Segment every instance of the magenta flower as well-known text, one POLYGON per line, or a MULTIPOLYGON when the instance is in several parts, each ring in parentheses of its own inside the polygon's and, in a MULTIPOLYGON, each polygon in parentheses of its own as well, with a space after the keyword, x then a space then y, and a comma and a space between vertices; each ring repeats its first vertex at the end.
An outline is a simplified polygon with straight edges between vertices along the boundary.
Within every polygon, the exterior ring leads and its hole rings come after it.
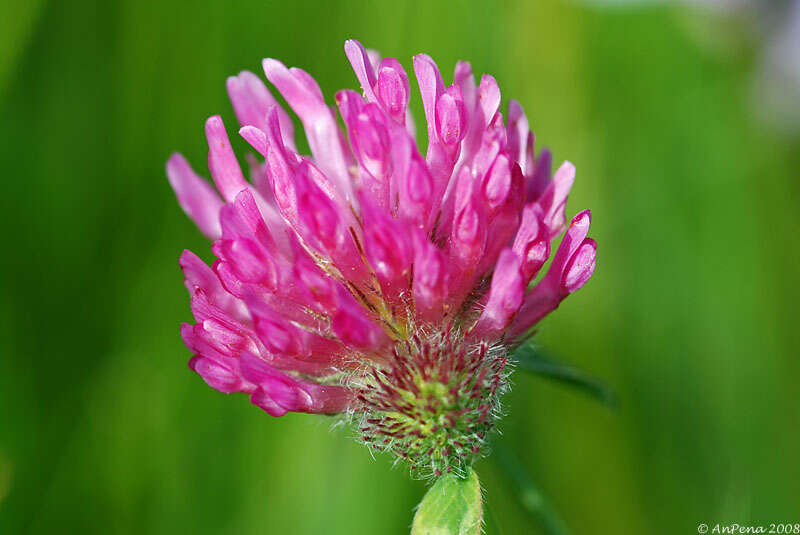
POLYGON ((506 124, 500 111, 500 92, 494 77, 484 74, 476 85, 469 63, 458 62, 452 86, 446 87, 435 61, 423 53, 413 58, 427 123, 428 151, 424 158, 418 150, 409 108, 409 77, 395 58, 381 58, 355 41, 347 41, 344 49, 364 93, 344 89, 335 96, 346 134, 310 74, 272 59, 263 60, 264 73, 303 123, 312 157, 297 154, 292 121, 257 76, 245 70, 226 84, 244 138, 262 158, 249 158, 251 183, 242 174, 219 115, 206 121, 210 171, 217 192, 193 171, 181 154, 171 156, 166 171, 182 208, 211 241, 216 260, 211 268, 188 250, 180 258, 196 323, 182 325, 181 336, 194 355, 188 363, 210 386, 224 393, 241 392, 274 417, 294 412, 348 414, 361 438, 375 449, 392 451, 423 475, 464 469, 480 454, 499 413, 499 399, 507 384, 509 349, 521 343, 541 319, 587 282, 595 268, 596 243, 588 237, 590 211, 579 212, 566 227, 565 204, 575 176, 575 167, 566 161, 551 177, 551 155, 545 148, 534 158, 534 138, 520 104, 511 100, 506 124), (551 242, 567 228, 547 273, 529 288, 551 253, 551 242))

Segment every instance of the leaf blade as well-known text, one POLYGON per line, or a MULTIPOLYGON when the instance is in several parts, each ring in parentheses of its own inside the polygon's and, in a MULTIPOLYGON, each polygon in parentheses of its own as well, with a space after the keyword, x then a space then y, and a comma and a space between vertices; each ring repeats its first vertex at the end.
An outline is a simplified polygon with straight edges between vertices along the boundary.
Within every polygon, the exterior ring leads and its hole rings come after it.
POLYGON ((500 443, 495 443, 493 447, 493 458, 502 472, 515 488, 515 495, 521 507, 529 514, 538 520, 548 535, 570 535, 565 523, 546 498, 544 494, 535 483, 522 463, 510 450, 500 443))
POLYGON ((617 407, 617 397, 613 390, 597 379, 576 368, 560 363, 538 351, 529 345, 522 345, 514 351, 513 356, 519 368, 525 371, 551 379, 572 387, 610 407, 617 407))
POLYGON ((413 520, 411 535, 479 535, 481 529, 482 509, 480 485, 476 473, 471 468, 466 477, 462 478, 452 474, 446 474, 439 478, 422 499, 413 520))

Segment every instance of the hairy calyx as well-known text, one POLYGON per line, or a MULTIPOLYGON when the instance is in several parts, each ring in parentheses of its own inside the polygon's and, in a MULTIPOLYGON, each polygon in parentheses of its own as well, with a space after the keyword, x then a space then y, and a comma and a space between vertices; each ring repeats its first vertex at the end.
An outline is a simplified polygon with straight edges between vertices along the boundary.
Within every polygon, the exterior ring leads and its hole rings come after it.
POLYGON ((361 435, 361 440, 377 451, 389 451, 409 464, 412 474, 418 477, 435 477, 447 473, 462 474, 484 451, 488 435, 500 414, 500 398, 507 386, 506 350, 500 345, 491 346, 482 341, 470 341, 451 328, 436 334, 417 333, 409 340, 395 344, 389 366, 375 369, 355 382, 358 403, 351 415, 361 435))

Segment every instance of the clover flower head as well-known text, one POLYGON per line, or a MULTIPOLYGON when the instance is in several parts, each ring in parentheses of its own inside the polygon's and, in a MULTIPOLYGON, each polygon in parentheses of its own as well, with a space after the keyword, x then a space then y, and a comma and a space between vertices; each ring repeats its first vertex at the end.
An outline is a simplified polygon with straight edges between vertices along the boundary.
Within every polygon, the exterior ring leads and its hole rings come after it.
POLYGON ((188 366, 219 392, 247 394, 253 403, 275 417, 291 411, 346 415, 369 448, 392 452, 421 477, 463 472, 482 452, 500 413, 500 399, 508 384, 509 350, 525 339, 540 320, 588 281, 595 268, 596 243, 588 237, 590 211, 579 212, 566 226, 565 206, 576 172, 567 161, 551 175, 551 154, 546 148, 534 153, 534 137, 520 104, 511 100, 504 122, 497 82, 488 74, 475 81, 469 63, 457 63, 452 84, 446 87, 436 63, 424 53, 412 58, 426 119, 428 147, 424 157, 418 149, 409 104, 411 91, 408 76, 396 58, 383 58, 351 39, 344 49, 363 91, 340 90, 336 101, 346 132, 311 75, 270 58, 263 61, 264 73, 302 123, 312 155, 298 154, 293 121, 257 75, 246 71, 227 80, 227 89, 244 138, 259 156, 249 157, 250 181, 245 179, 219 115, 209 118, 205 127, 209 148, 208 165, 215 188, 196 174, 179 153, 170 157, 166 172, 182 208, 212 242, 215 261, 211 267, 187 250, 180 259, 196 323, 181 326, 182 339, 193 354, 188 366), (551 254, 551 242, 565 232, 545 275, 529 288, 551 254))

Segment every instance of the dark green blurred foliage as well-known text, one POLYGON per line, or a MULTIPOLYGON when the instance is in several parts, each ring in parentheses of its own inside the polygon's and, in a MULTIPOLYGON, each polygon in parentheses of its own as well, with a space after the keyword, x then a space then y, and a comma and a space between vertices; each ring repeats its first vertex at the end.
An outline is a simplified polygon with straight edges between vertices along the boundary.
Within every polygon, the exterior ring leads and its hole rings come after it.
MULTIPOLYGON (((796 305, 800 302, 799 195, 800 143, 754 121, 749 92, 757 42, 741 32, 735 53, 719 55, 699 46, 688 27, 720 32, 719 24, 677 7, 602 11, 556 0, 458 3, 198 2, 123 0, 116 2, 5 2, 0 5, 0 165, 4 177, 0 218, 4 232, 0 287, 0 533, 343 533, 406 533, 424 488, 382 457, 375 460, 330 419, 295 414, 275 420, 238 397, 215 393, 185 367, 189 355, 178 337, 178 323, 191 317, 176 258, 184 247, 210 258, 209 246, 179 209, 164 177, 164 162, 172 150, 183 151, 198 170, 205 170, 204 119, 221 112, 231 132, 236 123, 224 90, 225 77, 246 68, 258 72, 261 58, 269 55, 313 73, 331 102, 337 89, 358 86, 341 48, 349 36, 401 59, 410 72, 410 56, 423 50, 435 57, 448 80, 456 59, 472 60, 476 72, 494 73, 505 96, 521 100, 541 143, 578 165, 578 178, 567 211, 592 208, 600 258, 594 279, 544 323, 536 341, 549 353, 604 379, 617 391, 620 406, 614 411, 557 383, 517 373, 501 441, 538 485, 575 534, 695 533, 698 522, 800 521, 800 363, 796 305)), ((497 533, 541 533, 542 526, 514 498, 516 486, 490 458, 477 466, 497 533)))

